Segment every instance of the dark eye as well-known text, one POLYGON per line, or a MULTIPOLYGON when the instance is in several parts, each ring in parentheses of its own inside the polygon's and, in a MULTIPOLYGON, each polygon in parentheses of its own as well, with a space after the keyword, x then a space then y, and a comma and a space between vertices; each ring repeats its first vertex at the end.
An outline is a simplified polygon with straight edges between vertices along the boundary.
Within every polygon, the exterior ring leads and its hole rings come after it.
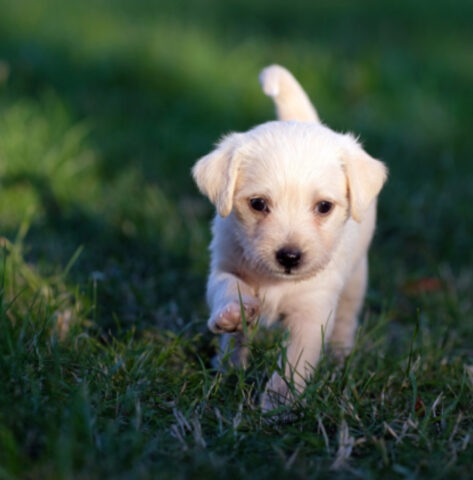
POLYGON ((328 201, 320 201, 316 206, 316 212, 321 215, 325 215, 329 213, 332 209, 334 204, 328 201))
POLYGON ((257 211, 269 213, 269 209, 266 202, 263 198, 257 197, 255 198, 251 198, 250 200, 250 204, 251 208, 257 211))

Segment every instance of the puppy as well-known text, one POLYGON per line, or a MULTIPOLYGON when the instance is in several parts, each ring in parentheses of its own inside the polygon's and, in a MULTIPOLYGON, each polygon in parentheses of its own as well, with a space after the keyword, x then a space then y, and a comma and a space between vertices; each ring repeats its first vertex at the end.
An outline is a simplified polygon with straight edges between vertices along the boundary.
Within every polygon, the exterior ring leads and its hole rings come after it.
POLYGON ((274 100, 279 121, 268 122, 243 133, 233 133, 224 137, 213 151, 199 160, 193 168, 193 175, 199 189, 216 206, 217 214, 213 223, 213 239, 211 245, 211 268, 207 289, 207 298, 210 309, 209 329, 221 335, 220 358, 228 354, 234 363, 245 363, 242 312, 249 326, 258 318, 267 325, 281 318, 289 333, 289 340, 281 366, 284 375, 273 373, 262 397, 262 407, 265 412, 293 400, 295 394, 302 392, 319 358, 323 341, 328 341, 340 357, 350 352, 354 342, 358 314, 362 305, 367 283, 367 251, 375 228, 376 199, 387 177, 387 170, 384 164, 368 155, 352 135, 337 133, 322 124, 308 97, 291 73, 282 67, 274 65, 263 70, 260 77, 263 91, 274 100))

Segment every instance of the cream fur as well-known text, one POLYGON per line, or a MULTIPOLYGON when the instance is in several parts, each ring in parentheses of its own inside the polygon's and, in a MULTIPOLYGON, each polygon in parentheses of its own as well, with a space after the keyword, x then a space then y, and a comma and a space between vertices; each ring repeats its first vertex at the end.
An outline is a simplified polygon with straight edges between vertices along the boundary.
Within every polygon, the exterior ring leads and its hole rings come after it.
POLYGON ((267 326, 282 316, 289 333, 284 379, 275 372, 269 381, 262 399, 262 408, 269 411, 281 402, 291 402, 292 396, 287 386, 287 380, 292 379, 297 390, 302 391, 320 355, 323 339, 328 340, 339 354, 349 352, 353 345, 359 311, 364 297, 367 280, 367 251, 375 228, 376 198, 386 178, 387 170, 383 164, 369 156, 351 135, 337 133, 320 123, 316 112, 305 93, 292 75, 281 66, 271 66, 262 71, 260 78, 264 92, 273 98, 280 120, 263 124, 245 133, 232 134, 224 138, 213 152, 199 160, 193 168, 194 178, 201 191, 216 205, 217 213, 213 225, 211 269, 207 289, 207 298, 210 309, 209 329, 217 333, 224 333, 221 344, 221 356, 230 344, 229 334, 236 335, 236 351, 231 352, 234 361, 245 362, 245 351, 241 346, 240 294, 247 319, 250 324, 258 317, 267 326), (298 249, 302 255, 299 266, 287 269, 276 260, 276 251, 289 246, 298 249), (249 201, 256 197, 265 199, 269 213, 253 210, 249 201), (335 207, 325 216, 315 210, 320 201, 330 201, 335 207))

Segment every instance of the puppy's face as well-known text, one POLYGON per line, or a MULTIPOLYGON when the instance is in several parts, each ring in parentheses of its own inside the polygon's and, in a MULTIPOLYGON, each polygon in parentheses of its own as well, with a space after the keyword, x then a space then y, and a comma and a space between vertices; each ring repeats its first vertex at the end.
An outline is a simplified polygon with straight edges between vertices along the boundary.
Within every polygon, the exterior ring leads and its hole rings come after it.
POLYGON ((347 181, 342 166, 337 160, 339 152, 332 146, 323 145, 315 138, 299 138, 296 133, 282 129, 274 138, 257 136, 249 140, 241 161, 233 202, 233 212, 237 220, 239 242, 247 259, 254 268, 268 274, 279 277, 302 278, 313 274, 327 263, 340 235, 348 215, 347 181))
POLYGON ((311 276, 327 264, 351 214, 359 222, 363 212, 379 191, 385 177, 385 170, 381 163, 368 156, 356 143, 352 137, 338 134, 319 124, 288 122, 270 122, 243 134, 235 134, 223 140, 218 149, 199 161, 194 168, 194 175, 200 188, 216 205, 220 215, 225 216, 231 213, 235 220, 235 235, 244 253, 245 258, 255 272, 277 277, 297 280, 311 276), (361 188, 366 191, 355 192, 361 188))

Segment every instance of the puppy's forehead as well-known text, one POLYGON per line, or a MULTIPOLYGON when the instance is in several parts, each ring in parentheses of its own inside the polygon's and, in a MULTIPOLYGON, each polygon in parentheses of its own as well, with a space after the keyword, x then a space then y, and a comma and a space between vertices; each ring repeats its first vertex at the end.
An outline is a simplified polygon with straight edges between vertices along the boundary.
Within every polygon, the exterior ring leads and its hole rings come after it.
POLYGON ((320 124, 296 122, 269 122, 255 128, 247 133, 247 140, 241 152, 243 156, 241 168, 242 183, 250 188, 260 183, 267 184, 270 189, 283 188, 289 185, 300 185, 309 188, 313 186, 326 191, 331 189, 335 195, 345 188, 345 177, 341 166, 342 148, 343 143, 340 135, 320 124))

